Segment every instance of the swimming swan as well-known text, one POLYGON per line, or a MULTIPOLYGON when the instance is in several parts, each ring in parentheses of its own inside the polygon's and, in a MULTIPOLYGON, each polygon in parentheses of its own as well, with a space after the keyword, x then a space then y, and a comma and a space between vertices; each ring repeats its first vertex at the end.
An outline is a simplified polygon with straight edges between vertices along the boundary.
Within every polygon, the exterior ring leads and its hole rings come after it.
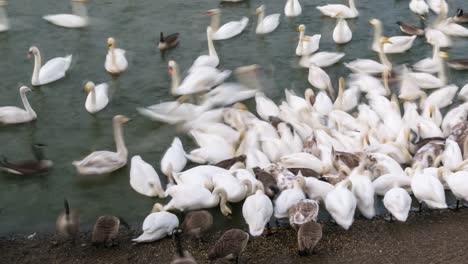
POLYGON ((272 14, 265 17, 265 7, 266 6, 262 5, 256 9, 256 13, 258 14, 258 19, 256 29, 256 34, 267 34, 273 32, 278 26, 280 22, 280 14, 272 14))
POLYGON ((108 95, 108 90, 109 86, 107 83, 103 83, 96 86, 95 86, 94 82, 88 81, 84 87, 85 92, 89 93, 86 99, 85 106, 86 110, 90 113, 96 113, 100 111, 105 108, 108 104, 109 100, 108 95))
POLYGON ((49 22, 58 26, 69 28, 80 28, 88 26, 89 20, 85 4, 88 0, 71 0, 72 6, 73 14, 63 14, 47 15, 42 17, 49 22))
POLYGON ((122 49, 116 48, 115 42, 114 38, 110 37, 107 41, 108 47, 109 47, 108 52, 106 56, 105 63, 105 70, 111 74, 119 74, 123 72, 127 69, 128 65, 128 63, 125 57, 125 55, 126 51, 122 49))
POLYGON ((57 57, 52 59, 48 61, 43 65, 42 64, 41 56, 40 52, 38 48, 34 46, 29 48, 28 56, 34 55, 34 67, 31 82, 32 86, 37 86, 47 84, 63 78, 70 66, 72 59, 72 54, 65 57, 57 57))
POLYGON ((0 124, 15 124, 29 122, 36 119, 37 115, 31 107, 27 98, 26 95, 27 92, 31 91, 31 89, 25 86, 19 88, 20 97, 23 103, 25 110, 17 107, 11 106, 0 107, 0 124))
POLYGON ((220 9, 212 9, 207 11, 208 15, 211 16, 211 22, 210 26, 213 31, 213 40, 224 40, 229 39, 238 35, 242 33, 242 32, 246 27, 249 21, 248 17, 244 17, 239 21, 231 21, 226 23, 220 27, 220 16, 221 12, 220 9))

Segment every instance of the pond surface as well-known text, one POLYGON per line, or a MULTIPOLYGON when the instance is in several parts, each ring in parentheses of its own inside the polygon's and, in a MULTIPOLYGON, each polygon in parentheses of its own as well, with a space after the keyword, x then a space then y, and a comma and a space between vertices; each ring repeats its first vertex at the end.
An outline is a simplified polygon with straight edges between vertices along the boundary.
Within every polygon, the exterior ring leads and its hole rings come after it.
MULTIPOLYGON (((0 174, 0 233, 50 231, 54 229, 56 216, 62 208, 64 197, 68 199, 72 207, 80 208, 82 224, 91 226, 99 215, 108 214, 120 215, 138 227, 158 199, 141 196, 129 186, 129 165, 97 182, 82 182, 77 176, 71 162, 80 159, 94 150, 114 150, 111 123, 112 117, 117 114, 125 114, 134 120, 124 126, 125 140, 129 150, 129 160, 134 155, 138 155, 158 169, 160 159, 175 135, 181 136, 187 151, 193 147, 193 142, 172 126, 151 121, 137 114, 136 108, 174 99, 169 94, 170 80, 167 70, 167 61, 174 58, 185 71, 196 57, 207 52, 206 27, 211 19, 204 14, 206 10, 218 7, 222 9, 222 23, 246 16, 250 18, 246 32, 230 40, 214 43, 221 60, 220 67, 228 69, 255 63, 263 67, 265 74, 263 80, 264 92, 278 102, 284 97, 284 88, 291 88, 301 95, 308 86, 307 70, 298 67, 294 53, 298 37, 297 26, 305 23, 308 35, 322 33, 320 51, 341 51, 347 53, 342 62, 360 58, 378 58, 369 48, 372 41, 372 29, 367 20, 373 17, 383 20, 385 36, 402 35, 395 21, 400 20, 418 25, 420 19, 409 10, 407 0, 357 0, 360 17, 348 21, 353 32, 353 40, 349 44, 337 46, 331 39, 336 20, 320 16, 315 6, 324 4, 332 0, 301 1, 304 13, 294 20, 283 16, 284 1, 265 1, 267 14, 282 13, 281 24, 275 32, 264 37, 257 37, 255 33, 255 9, 261 1, 252 0, 237 4, 220 4, 215 0, 188 1, 184 0, 102 0, 90 1, 88 13, 94 19, 88 28, 81 30, 63 29, 47 23, 41 16, 56 13, 69 13, 71 9, 68 1, 44 0, 17 0, 9 2, 8 11, 11 22, 11 31, 0 34, 0 106, 21 105, 17 88, 22 84, 30 85, 33 62, 26 57, 29 46, 35 45, 40 48, 44 60, 73 53, 72 68, 64 79, 36 89, 27 95, 38 116, 37 122, 16 126, 0 127, 0 153, 13 160, 31 158, 30 145, 37 142, 47 144, 46 155, 56 163, 54 169, 48 176, 32 177, 17 177, 0 174), (105 110, 93 116, 84 109, 86 95, 82 88, 87 79, 99 83, 108 81, 111 85, 111 102, 105 110), (129 70, 116 79, 112 79, 103 68, 107 47, 106 39, 110 36, 115 37, 118 46, 127 50, 129 70), (180 45, 162 56, 155 45, 160 31, 181 33, 180 45)), ((388 55, 394 65, 413 62, 432 55, 432 47, 419 37, 408 54, 388 55)), ((447 50, 451 58, 468 57, 468 39, 454 38, 454 46, 447 50)), ((242 222, 241 205, 233 205, 235 210, 232 221, 216 214, 216 225, 237 225, 242 222)), ((326 69, 336 85, 339 77, 349 75, 348 70, 341 63, 326 69)), ((448 70, 448 80, 452 83, 462 86, 468 82, 468 73, 448 70)), ((466 0, 450 0, 452 15, 457 6, 468 8, 466 0)), ((341 0, 334 0, 333 3, 345 3, 341 0)), ((436 18, 431 14, 428 23, 436 18)))

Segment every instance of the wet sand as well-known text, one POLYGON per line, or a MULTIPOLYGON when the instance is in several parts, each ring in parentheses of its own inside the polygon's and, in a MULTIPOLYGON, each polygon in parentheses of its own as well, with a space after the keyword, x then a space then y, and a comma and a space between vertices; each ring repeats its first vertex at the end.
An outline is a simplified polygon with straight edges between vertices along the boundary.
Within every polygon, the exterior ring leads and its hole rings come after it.
MULTIPOLYGON (((417 213, 412 213, 406 223, 392 222, 385 221, 381 216, 374 220, 356 219, 350 230, 346 231, 331 222, 322 223, 323 227, 323 237, 317 246, 315 255, 304 257, 297 256, 295 231, 288 227, 282 227, 277 229, 275 234, 265 237, 251 238, 246 251, 241 258, 240 263, 468 263, 468 209, 461 209, 457 211, 446 210, 417 213)), ((139 229, 128 231, 121 229, 118 245, 112 248, 96 248, 90 244, 90 232, 84 233, 76 243, 56 243, 53 234, 39 234, 30 240, 25 236, 17 235, 8 237, 0 236, 0 263, 169 263, 174 255, 174 241, 169 238, 149 244, 135 244, 129 240, 140 233, 139 229)), ((210 234, 206 243, 200 243, 196 241, 184 241, 184 245, 192 254, 199 263, 207 263, 207 252, 221 234, 221 230, 210 234)), ((227 261, 219 261, 215 263, 230 263, 227 261)))

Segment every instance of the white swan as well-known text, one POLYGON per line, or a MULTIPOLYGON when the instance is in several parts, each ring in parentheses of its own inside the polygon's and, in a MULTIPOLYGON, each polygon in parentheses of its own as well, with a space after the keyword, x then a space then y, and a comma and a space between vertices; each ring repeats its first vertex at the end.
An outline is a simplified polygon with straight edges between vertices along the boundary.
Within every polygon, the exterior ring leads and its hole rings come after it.
POLYGON ((200 67, 211 67, 216 68, 219 64, 219 58, 213 44, 213 29, 209 25, 206 30, 209 53, 208 55, 202 55, 197 58, 193 63, 189 70, 189 74, 195 70, 200 67))
POLYGON ((374 198, 375 192, 370 178, 371 176, 369 171, 364 171, 361 165, 354 169, 351 174, 348 178, 352 184, 352 191, 356 198, 357 202, 357 206, 359 210, 367 219, 371 219, 375 216, 376 212, 375 213, 374 198))
POLYGON ((273 32, 278 26, 280 22, 280 14, 272 14, 265 17, 265 7, 266 6, 262 5, 256 9, 256 13, 258 14, 258 17, 256 29, 256 34, 267 34, 273 32))
POLYGON ((304 193, 302 189, 304 185, 304 179, 298 179, 293 181, 293 188, 283 190, 280 194, 275 201, 274 214, 275 218, 285 218, 289 216, 288 212, 289 208, 301 200, 306 198, 304 193))
POLYGON ((319 49, 319 45, 321 37, 321 35, 320 34, 316 34, 312 36, 308 36, 304 34, 306 29, 305 25, 301 24, 298 28, 299 34, 299 40, 298 44, 296 48, 296 55, 299 56, 304 56, 309 55, 315 52, 319 49))
POLYGON ((155 197, 164 198, 165 194, 161 184, 159 176, 153 167, 142 159, 141 156, 137 155, 132 157, 131 161, 130 176, 130 186, 137 192, 143 195, 151 197, 155 197))
POLYGON ((302 56, 299 62, 300 67, 309 68, 310 65, 313 64, 321 68, 324 68, 332 65, 336 63, 342 58, 345 56, 345 53, 337 52, 319 52, 313 54, 309 56, 302 56))
POLYGON ((464 201, 468 201, 468 171, 460 171, 453 173, 445 167, 441 167, 438 171, 438 176, 444 180, 447 184, 454 195, 457 199, 457 209, 460 200, 464 201))
POLYGON ((319 180, 319 179, 312 177, 305 177, 304 180, 305 180, 304 191, 310 199, 315 200, 325 200, 326 196, 330 192, 334 189, 334 186, 327 182, 319 180))
POLYGON ((434 46, 437 45, 441 48, 444 48, 452 46, 452 41, 450 37, 441 31, 440 30, 429 27, 425 29, 425 36, 428 43, 434 46))
POLYGON ((173 181, 172 174, 181 172, 184 168, 187 162, 187 161, 181 140, 177 137, 175 137, 170 146, 165 153, 161 160, 160 165, 161 170, 168 178, 171 183, 175 183, 173 181))
POLYGON ((298 0, 287 0, 284 8, 284 12, 287 17, 294 17, 299 16, 302 12, 302 8, 298 0))
POLYGON ((10 27, 9 20, 5 8, 8 4, 6 1, 2 0, 0 2, 0 32, 8 31, 10 27))
POLYGON ((213 175, 212 179, 214 188, 221 188, 226 190, 227 196, 227 200, 230 202, 235 203, 239 202, 243 200, 248 196, 252 194, 252 183, 248 180, 243 180, 241 181, 229 173, 224 173, 222 174, 213 175))
POLYGON ((257 190, 255 194, 248 197, 245 200, 242 207, 242 213, 245 220, 249 227, 249 231, 250 235, 255 236, 260 236, 263 232, 267 223, 268 223, 270 219, 273 214, 273 205, 269 197, 264 194, 263 190, 257 190))
POLYGON ((411 0, 409 4, 409 7, 412 12, 421 16, 422 16, 426 15, 429 11, 429 7, 424 0, 411 0))
POLYGON ((426 89, 432 89, 441 87, 445 85, 447 81, 446 79, 444 61, 442 60, 448 58, 448 54, 444 52, 439 52, 438 56, 439 56, 438 62, 439 70, 438 77, 436 77, 431 74, 423 72, 411 72, 407 73, 407 76, 414 80, 417 85, 421 88, 426 89))
POLYGON ((433 54, 432 58, 426 58, 419 61, 414 64, 413 64, 412 68, 417 71, 431 73, 435 73, 439 71, 439 65, 438 60, 440 59, 439 55, 440 49, 438 44, 437 44, 433 46, 433 54))
POLYGON ((425 203, 429 208, 436 209, 443 209, 447 208, 443 184, 439 180, 439 179, 430 175, 424 174, 421 168, 421 164, 417 164, 415 169, 412 174, 411 188, 415 197, 416 197, 420 204, 425 203))
POLYGON ((47 61, 43 66, 40 52, 38 48, 34 46, 29 48, 28 56, 34 55, 34 67, 31 82, 32 86, 37 86, 42 85, 53 82, 62 78, 66 76, 65 75, 70 66, 72 59, 72 54, 65 57, 57 57, 47 61))
MULTIPOLYGON (((380 63, 373 60, 367 59, 357 59, 348 63, 343 64, 352 71, 358 73, 364 73, 373 74, 382 73, 385 71, 392 71, 392 65, 381 48, 378 52, 380 61, 380 63)), ((391 43, 389 39, 383 36, 380 40, 380 47, 382 48, 385 43, 391 43)))
POLYGON ((268 121, 270 117, 271 116, 275 117, 279 116, 280 110, 276 104, 262 92, 258 92, 255 96, 256 108, 257 113, 263 120, 268 121))
POLYGON ((72 6, 73 14, 63 14, 47 15, 42 17, 49 22, 58 26, 69 28, 80 28, 88 26, 89 21, 85 4, 88 0, 71 0, 72 6))
POLYGON ((31 91, 31 89, 25 86, 19 87, 20 96, 25 109, 20 108, 12 106, 0 107, 0 124, 15 124, 29 122, 36 119, 37 115, 31 107, 27 98, 26 95, 27 92, 31 91))
POLYGON ((448 35, 464 37, 468 37, 468 28, 467 28, 456 23, 453 19, 454 18, 448 18, 436 25, 437 29, 448 35))
POLYGON ((142 228, 143 234, 136 238, 131 240, 139 243, 144 242, 152 242, 163 238, 167 236, 172 234, 175 229, 179 226, 179 221, 176 215, 168 212, 163 211, 149 214, 145 219, 143 223, 142 228))
MULTIPOLYGON (((413 43, 417 36, 397 36, 388 38, 392 44, 388 43, 384 44, 384 53, 402 53, 408 50, 412 47, 413 43)), ((382 36, 382 24, 380 20, 374 18, 368 21, 374 26, 374 38, 373 42, 372 49, 377 52, 380 50, 380 39, 382 36)))
POLYGON ((329 4, 322 6, 321 6, 316 7, 323 15, 333 17, 342 16, 345 18, 353 18, 358 17, 359 13, 355 5, 355 4, 354 0, 349 0, 349 7, 341 4, 329 4))
POLYGON ((356 199, 352 193, 349 189, 352 188, 351 181, 347 180, 344 180, 335 185, 335 189, 328 193, 325 199, 325 205, 327 210, 331 215, 338 225, 342 226, 346 231, 351 226, 354 220, 354 215, 355 209, 357 204, 356 199))
POLYGON ((346 21, 342 16, 338 16, 337 19, 337 23, 334 29, 333 34, 333 39, 335 43, 340 44, 344 44, 349 42, 352 38, 352 32, 348 25, 346 21))
POLYGON ((112 74, 118 74, 125 71, 128 67, 128 63, 125 57, 125 55, 126 51, 122 49, 116 48, 115 42, 114 38, 110 37, 107 41, 108 47, 109 47, 108 52, 106 56, 105 63, 105 67, 106 71, 112 74))
POLYGON ((434 13, 438 14, 444 10, 442 9, 448 10, 448 5, 446 1, 444 0, 427 0, 427 2, 430 8, 434 13))
POLYGON ((213 37, 212 35, 213 40, 225 40, 231 38, 240 34, 246 27, 249 21, 248 17, 244 17, 239 21, 232 21, 226 23, 220 27, 220 13, 221 13, 220 9, 212 9, 207 11, 208 15, 211 16, 211 22, 210 26, 213 31, 213 37))
POLYGON ((328 91, 331 97, 334 97, 335 92, 332 85, 331 80, 328 74, 322 69, 312 64, 311 64, 309 68, 308 80, 311 85, 319 89, 328 91))
POLYGON ((88 94, 87 98, 86 99, 85 106, 86 110, 90 113, 95 113, 100 111, 105 108, 108 104, 109 100, 108 95, 108 90, 109 86, 107 83, 103 83, 96 86, 93 82, 90 81, 85 84, 84 89, 88 94))
POLYGON ((394 217, 399 221, 404 222, 406 221, 411 205, 411 198, 407 191, 400 187, 394 187, 387 191, 384 196, 383 201, 385 207, 391 214, 394 217))
POLYGON ((130 120, 130 119, 125 116, 121 115, 116 115, 113 119, 114 140, 116 145, 117 152, 105 151, 96 151, 90 154, 86 157, 79 161, 75 161, 72 163, 76 168, 79 174, 87 175, 94 174, 102 174, 109 173, 121 168, 127 164, 127 159, 128 151, 125 145, 123 137, 122 129, 122 125, 130 120))

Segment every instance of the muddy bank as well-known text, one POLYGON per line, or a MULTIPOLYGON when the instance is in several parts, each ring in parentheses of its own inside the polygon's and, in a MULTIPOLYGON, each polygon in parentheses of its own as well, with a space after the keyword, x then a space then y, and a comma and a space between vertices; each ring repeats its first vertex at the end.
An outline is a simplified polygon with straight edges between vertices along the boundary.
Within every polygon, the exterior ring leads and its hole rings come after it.
MULTIPOLYGON (((244 254, 241 259, 241 263, 400 263, 467 263, 468 257, 468 209, 461 209, 457 211, 446 210, 423 213, 412 213, 406 223, 388 222, 380 218, 374 220, 356 219, 350 230, 345 231, 331 222, 322 223, 324 236, 318 245, 316 255, 305 257, 299 257, 296 252, 296 237, 294 231, 288 227, 278 228, 272 236, 251 239, 244 254)), ((119 245, 112 248, 96 248, 89 243, 91 237, 89 232, 82 234, 76 244, 66 243, 62 244, 56 243, 53 235, 40 234, 31 239, 21 235, 0 238, 0 263, 169 263, 174 253, 174 241, 168 238, 154 243, 137 245, 129 241, 140 233, 139 229, 128 231, 121 229, 121 234, 119 238, 119 245)), ((184 245, 193 255, 199 263, 208 263, 207 258, 208 250, 222 233, 219 231, 210 233, 208 242, 202 243, 195 241, 184 241, 184 245)), ((216 263, 230 263, 220 261, 216 263)))

